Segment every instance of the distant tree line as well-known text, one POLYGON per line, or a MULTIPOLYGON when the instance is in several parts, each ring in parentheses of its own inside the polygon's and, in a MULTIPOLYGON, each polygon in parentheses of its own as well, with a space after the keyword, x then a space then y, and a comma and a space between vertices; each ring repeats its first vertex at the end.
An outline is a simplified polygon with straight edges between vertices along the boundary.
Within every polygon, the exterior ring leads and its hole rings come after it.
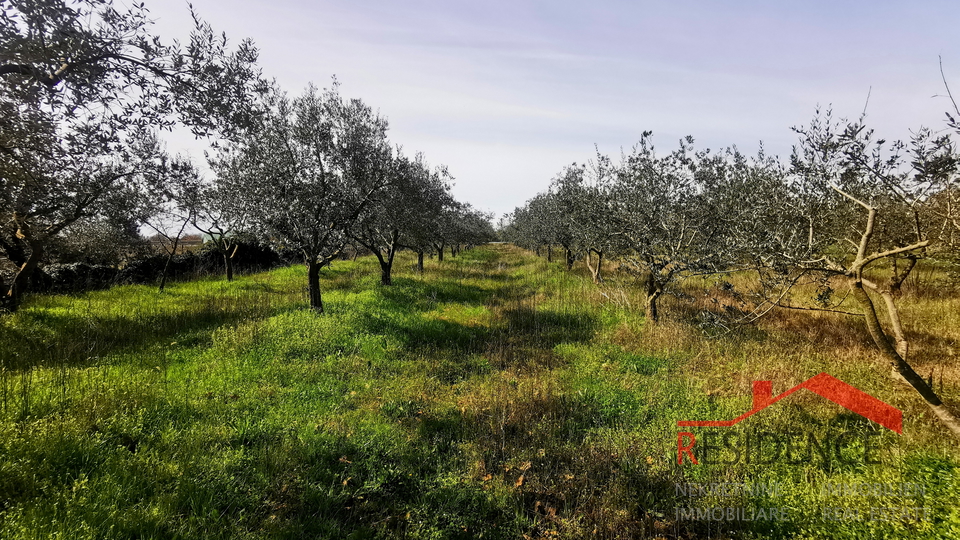
MULTIPOLYGON (((718 152, 695 150, 690 136, 680 141, 679 148, 665 154, 655 151, 649 132, 617 160, 598 153, 589 166, 576 164, 565 167, 544 191, 507 216, 499 231, 503 239, 552 258, 557 250, 569 269, 576 260, 584 260, 595 282, 603 281, 603 261, 613 261, 620 270, 633 274, 642 286, 648 321, 659 320, 658 299, 687 277, 750 271, 757 279, 757 290, 728 292, 749 300, 736 315, 748 321, 776 307, 841 311, 863 318, 866 332, 892 366, 896 376, 908 382, 955 433, 960 434, 957 416, 946 408, 930 386, 907 362, 909 350, 897 303, 904 282, 922 258, 942 261, 944 269, 960 261, 959 155, 950 135, 920 128, 908 142, 890 142, 877 137, 861 118, 855 121, 837 120, 830 111, 818 112, 808 126, 794 128, 800 139, 786 165, 762 152, 748 158, 733 147, 718 152)), ((953 131, 960 132, 954 115, 947 115, 953 131)))
POLYGON ((68 261, 78 253, 113 266, 137 258, 143 228, 165 239, 160 245, 169 247, 160 280, 162 288, 177 253, 180 238, 192 229, 202 231, 221 260, 226 279, 232 279, 241 237, 256 238, 282 252, 295 252, 307 266, 310 307, 322 312, 318 271, 347 250, 366 249, 378 257, 383 284, 390 285, 394 255, 403 248, 418 253, 421 270, 424 255, 493 239, 489 217, 450 195, 451 176, 443 166, 431 167, 422 155, 407 156, 387 139, 387 121, 362 100, 342 98, 335 80, 327 90, 309 86, 300 96, 291 97, 261 73, 256 47, 248 39, 233 48, 191 9, 194 26, 187 43, 167 42, 152 33, 148 10, 143 2, 116 4, 110 0, 13 0, 3 3, 0 21, 0 259, 12 272, 0 275, 0 310, 17 310, 32 280, 39 283, 43 264, 68 261), (161 133, 178 126, 187 128, 212 147, 208 160, 214 178, 205 178, 188 158, 168 154, 161 133))

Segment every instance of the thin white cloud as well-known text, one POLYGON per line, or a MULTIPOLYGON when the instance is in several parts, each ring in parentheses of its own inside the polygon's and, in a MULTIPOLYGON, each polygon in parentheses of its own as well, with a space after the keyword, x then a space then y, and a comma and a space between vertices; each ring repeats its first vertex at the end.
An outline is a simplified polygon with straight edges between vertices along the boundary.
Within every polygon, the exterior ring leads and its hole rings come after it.
MULTIPOLYGON (((775 3, 755 0, 722 3, 690 0, 569 2, 555 1, 468 2, 431 0, 347 2, 343 0, 313 1, 193 0, 200 14, 233 38, 252 37, 261 49, 264 70, 295 94, 310 80, 322 86, 336 73, 345 95, 361 97, 391 120, 391 138, 411 152, 423 151, 432 163, 446 163, 458 179, 457 193, 481 206, 507 212, 544 186, 564 164, 589 157, 596 143, 609 154, 634 144, 644 130, 654 130, 658 148, 671 149, 678 138, 691 133, 702 148, 734 145, 751 154, 762 139, 769 153, 787 155, 794 138, 789 128, 808 121, 817 105, 833 105, 839 116, 858 116, 870 91, 869 118, 886 138, 904 137, 921 124, 939 127, 948 104, 931 96, 942 91, 936 56, 942 53, 950 76, 960 82, 960 43, 954 38, 960 3, 933 1, 918 5, 892 1, 775 3)), ((152 0, 162 34, 187 33, 186 6, 152 0)))

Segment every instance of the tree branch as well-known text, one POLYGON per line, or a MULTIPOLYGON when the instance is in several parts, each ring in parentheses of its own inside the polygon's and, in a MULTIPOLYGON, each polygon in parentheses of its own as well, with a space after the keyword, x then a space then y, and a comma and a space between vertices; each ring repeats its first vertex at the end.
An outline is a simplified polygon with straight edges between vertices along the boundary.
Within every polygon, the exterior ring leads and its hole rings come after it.
POLYGON ((852 272, 854 268, 861 269, 870 263, 876 260, 927 247, 930 243, 927 239, 910 245, 892 249, 882 252, 876 253, 864 258, 857 258, 860 260, 856 261, 851 269, 852 272))
POLYGON ((944 73, 942 60, 942 56, 938 55, 940 71, 941 75, 945 88, 947 92, 947 96, 950 100, 958 116, 960 116, 960 109, 955 101, 948 84, 944 73))

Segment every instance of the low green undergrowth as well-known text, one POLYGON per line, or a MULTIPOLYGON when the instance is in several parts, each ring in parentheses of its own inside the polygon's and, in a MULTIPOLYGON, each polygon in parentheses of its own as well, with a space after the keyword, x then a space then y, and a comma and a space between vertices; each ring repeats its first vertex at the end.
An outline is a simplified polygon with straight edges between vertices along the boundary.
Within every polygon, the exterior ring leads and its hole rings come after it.
MULTIPOLYGON (((0 318, 0 536, 7 538, 487 538, 889 537, 944 538, 960 534, 960 516, 952 506, 960 486, 959 460, 951 442, 918 434, 937 429, 910 408, 910 395, 897 392, 864 363, 836 364, 829 351, 787 350, 772 332, 708 339, 678 322, 651 327, 630 304, 614 301, 614 284, 597 289, 589 280, 509 246, 485 246, 428 266, 423 276, 409 270, 413 259, 399 258, 393 287, 381 287, 373 259, 338 262, 322 276, 326 316, 306 310, 304 268, 292 267, 226 281, 213 279, 174 284, 163 294, 139 285, 71 296, 33 297, 20 312, 0 318), (873 433, 879 465, 840 461, 677 465, 678 420, 731 420, 751 408, 751 380, 774 380, 776 394, 824 370, 906 411, 904 436, 897 436, 813 395, 799 395, 731 429, 779 433, 806 429, 821 440, 835 433, 873 433), (787 520, 697 520, 696 508, 786 508, 787 520), (823 486, 916 484, 923 492, 872 497, 824 493, 823 486), (854 519, 879 508, 927 508, 931 519, 854 519), (774 492, 744 493, 743 485, 775 485, 774 492), (732 494, 703 487, 717 484, 742 486, 732 494), (836 515, 835 506, 859 511, 836 515)), ((702 443, 710 433, 694 428, 702 443)))

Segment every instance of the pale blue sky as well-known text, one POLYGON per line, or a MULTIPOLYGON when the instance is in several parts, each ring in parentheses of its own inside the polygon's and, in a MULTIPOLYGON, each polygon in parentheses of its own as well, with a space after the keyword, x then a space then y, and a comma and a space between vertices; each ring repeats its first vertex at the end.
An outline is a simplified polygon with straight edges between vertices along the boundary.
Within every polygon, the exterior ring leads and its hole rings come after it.
MULTIPOLYGON (((813 1, 799 2, 724 1, 474 2, 420 0, 412 1, 192 0, 199 14, 235 41, 248 36, 258 44, 265 73, 295 95, 310 81, 324 87, 336 74, 344 96, 361 98, 390 119, 390 138, 411 154, 421 150, 432 164, 446 163, 456 179, 456 197, 502 215, 543 189, 566 163, 589 160, 596 143, 602 152, 614 154, 635 144, 644 130, 652 130, 657 148, 671 151, 679 138, 690 133, 702 149, 735 145, 752 155, 762 139, 767 151, 786 158, 795 139, 789 128, 809 121, 817 105, 832 106, 839 116, 858 117, 872 88, 867 118, 887 138, 904 138, 919 125, 942 129, 947 100, 931 96, 943 93, 937 58, 942 54, 948 79, 960 94, 960 2, 813 1)), ((157 32, 166 37, 185 37, 189 28, 186 1, 146 0, 157 22, 157 32)))

